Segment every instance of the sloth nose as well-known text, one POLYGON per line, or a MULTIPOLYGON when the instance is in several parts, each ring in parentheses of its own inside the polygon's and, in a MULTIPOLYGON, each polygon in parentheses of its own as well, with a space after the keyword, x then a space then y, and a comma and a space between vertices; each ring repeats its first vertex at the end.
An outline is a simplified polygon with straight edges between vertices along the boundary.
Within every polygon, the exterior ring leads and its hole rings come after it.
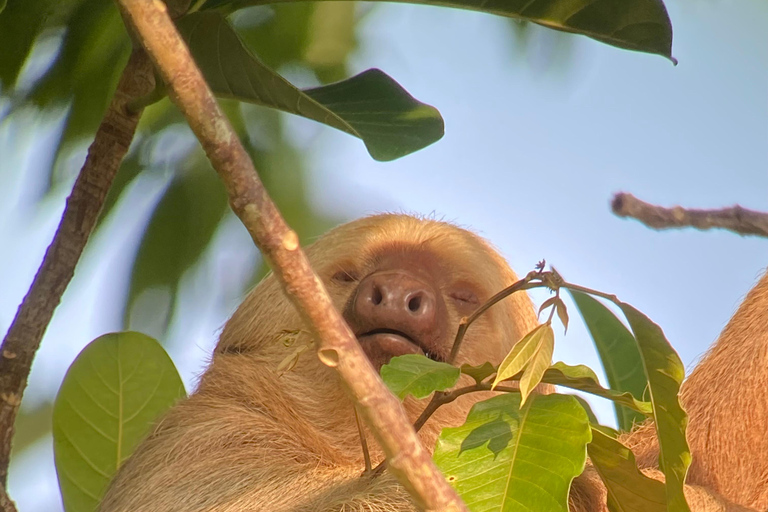
POLYGON ((411 335, 424 334, 435 328, 436 319, 436 303, 435 294, 431 287, 411 274, 400 271, 388 271, 371 274, 360 282, 354 301, 353 307, 358 320, 376 327, 400 330, 411 335))

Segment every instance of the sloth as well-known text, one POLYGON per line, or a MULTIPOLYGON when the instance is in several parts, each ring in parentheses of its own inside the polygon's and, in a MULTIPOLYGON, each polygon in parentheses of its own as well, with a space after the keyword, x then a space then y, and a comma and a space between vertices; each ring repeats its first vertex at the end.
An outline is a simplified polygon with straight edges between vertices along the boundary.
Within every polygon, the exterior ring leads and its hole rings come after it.
MULTIPOLYGON (((99 508, 100 512, 233 512, 237 511, 354 512, 401 512, 417 510, 405 490, 386 472, 377 478, 362 475, 364 457, 353 405, 346 396, 335 372, 321 363, 312 351, 313 338, 272 274, 267 276, 247 297, 223 329, 211 361, 194 392, 165 415, 117 473, 99 508)), ((309 260, 376 369, 397 355, 417 353, 441 362, 447 359, 460 320, 518 278, 497 251, 477 235, 442 221, 385 213, 338 226, 306 249, 309 260)), ((762 386, 745 395, 735 388, 749 379, 766 384, 768 313, 768 279, 763 279, 759 292, 762 309, 752 307, 750 323, 762 323, 762 338, 746 340, 738 325, 723 333, 740 345, 738 362, 722 340, 691 378, 685 396, 691 410, 694 462, 686 491, 694 512, 734 511, 768 507, 768 443, 765 433, 768 412, 762 386), (732 414, 740 426, 728 420, 727 400, 737 401, 740 409, 732 414), (745 364, 750 375, 732 375, 745 364), (722 435, 714 435, 710 427, 722 429, 722 435), (747 458, 748 448, 760 458, 747 458)), ((518 292, 485 312, 467 332, 456 363, 499 363, 517 341, 538 324, 529 296, 518 292)), ((431 449, 441 429, 462 424, 472 403, 492 395, 473 392, 439 409, 418 433, 424 445, 431 449)), ((606 510, 606 491, 590 467, 571 485, 571 511, 596 512, 606 510)), ((657 468, 658 450, 651 427, 642 426, 624 440, 635 449, 641 467, 653 478, 662 478, 657 468)), ((403 407, 414 421, 426 402, 407 398, 403 407)), ((383 454, 371 437, 368 444, 373 462, 382 461, 383 454)))

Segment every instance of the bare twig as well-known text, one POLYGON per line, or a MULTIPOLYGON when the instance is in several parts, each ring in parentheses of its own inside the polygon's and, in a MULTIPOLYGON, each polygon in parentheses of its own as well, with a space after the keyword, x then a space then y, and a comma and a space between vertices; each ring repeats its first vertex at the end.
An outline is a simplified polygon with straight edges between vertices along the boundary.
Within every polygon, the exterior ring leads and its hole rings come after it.
POLYGON ((688 227, 693 227, 701 230, 717 228, 724 229, 743 235, 748 235, 768 237, 768 213, 749 210, 737 205, 729 208, 714 210, 688 209, 677 206, 670 208, 661 207, 644 202, 627 193, 617 193, 611 203, 613 212, 618 216, 635 218, 647 226, 656 229, 664 229, 688 227))
POLYGON ((124 70, 112 101, 97 132, 86 159, 67 202, 60 224, 29 290, 22 302, 0 348, 0 484, 6 485, 14 423, 27 381, 31 365, 44 333, 63 294, 74 273, 77 262, 95 225, 111 183, 133 138, 142 111, 128 111, 127 103, 150 93, 154 87, 154 77, 151 63, 143 51, 134 51, 124 70))
POLYGON ((318 355, 322 362, 336 369, 387 456, 392 472, 411 494, 420 507, 430 510, 467 510, 464 505, 431 460, 430 454, 422 447, 399 402, 387 389, 369 362, 346 323, 335 309, 322 283, 312 270, 306 257, 300 247, 296 233, 289 228, 265 190, 256 173, 253 164, 217 103, 167 14, 163 3, 156 0, 118 0, 123 16, 138 36, 169 87, 170 96, 185 116, 227 189, 231 207, 241 220, 283 284, 287 294, 318 339, 318 355))
POLYGON ((514 283, 493 296, 476 310, 468 317, 462 318, 459 324, 458 330, 449 356, 447 362, 452 365, 458 354, 464 335, 471 324, 492 306, 516 292, 544 286, 541 282, 532 283, 531 281, 540 278, 542 273, 538 271, 531 271, 526 277, 514 283))

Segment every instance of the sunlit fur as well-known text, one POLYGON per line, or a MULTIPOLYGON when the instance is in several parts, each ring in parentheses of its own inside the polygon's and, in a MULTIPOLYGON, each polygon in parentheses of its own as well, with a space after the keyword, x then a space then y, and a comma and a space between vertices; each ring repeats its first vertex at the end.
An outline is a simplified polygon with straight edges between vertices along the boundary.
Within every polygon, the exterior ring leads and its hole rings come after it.
MULTIPOLYGON (((312 339, 274 277, 268 275, 245 300, 224 328, 210 366, 193 394, 170 411, 120 470, 100 508, 101 512, 186 511, 404 512, 414 510, 408 495, 387 474, 377 479, 361 478, 363 458, 352 406, 343 392, 334 371, 321 364, 311 348, 302 352, 294 367, 278 372, 278 366, 312 339)), ((768 277, 761 293, 746 300, 761 304, 745 313, 752 321, 733 319, 740 327, 728 326, 719 345, 701 367, 714 376, 694 376, 686 389, 690 406, 698 412, 692 414, 692 446, 696 449, 693 473, 728 498, 746 505, 766 507, 767 448, 765 399, 768 298, 768 277), (720 419, 711 426, 724 429, 724 437, 702 430, 709 406, 727 423, 727 400, 736 400, 741 408, 734 417, 741 425, 722 426, 720 419), (742 491, 736 478, 729 478, 728 472, 762 488, 742 491), (733 356, 741 344, 754 347, 742 357, 733 356), (757 382, 761 383, 743 398, 733 397, 757 382), (762 339, 748 339, 749 328, 762 332, 762 339), (738 376, 744 365, 751 367, 747 375, 738 376), (744 469, 754 463, 755 475, 744 469), (751 445, 738 444, 744 435, 751 445), (719 464, 726 464, 725 471, 718 473, 719 464)), ((328 233, 308 249, 309 257, 339 309, 343 309, 355 289, 355 281, 333 279, 341 270, 359 278, 374 270, 376 257, 382 251, 418 249, 436 255, 448 281, 472 285, 482 301, 518 279, 501 257, 478 236, 446 223, 400 215, 380 215, 346 224, 328 233)), ((526 294, 517 294, 495 306, 469 329, 458 362, 499 362, 509 348, 537 323, 533 309, 526 294)), ((571 488, 571 510, 583 512, 605 511, 605 490, 590 467, 571 488)), ((476 396, 470 395, 440 410, 419 433, 430 450, 440 428, 461 423, 476 396)), ((655 479, 661 475, 654 468, 657 449, 645 429, 629 440, 639 448, 639 459, 655 479)), ((691 487, 687 490, 695 512, 726 510, 723 500, 705 490, 691 487)), ((424 405, 410 399, 404 406, 413 419, 424 405)), ((452 327, 456 325, 461 314, 452 305, 449 312, 452 327)), ((381 452, 369 438, 374 463, 381 459, 381 452)))

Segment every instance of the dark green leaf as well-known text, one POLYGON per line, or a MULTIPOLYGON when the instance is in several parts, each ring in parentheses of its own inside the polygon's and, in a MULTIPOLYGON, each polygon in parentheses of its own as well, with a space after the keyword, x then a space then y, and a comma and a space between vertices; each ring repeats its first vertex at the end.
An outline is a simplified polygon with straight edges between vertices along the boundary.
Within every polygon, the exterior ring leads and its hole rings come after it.
POLYGON ((618 303, 627 318, 638 344, 648 378, 648 391, 654 412, 654 416, 660 449, 660 466, 666 477, 666 493, 669 509, 678 512, 688 512, 689 508, 685 499, 683 488, 691 457, 685 434, 688 418, 679 401, 680 386, 684 378, 684 367, 679 357, 665 337, 660 327, 630 305, 622 302, 618 303))
POLYGON ((489 362, 486 362, 481 365, 476 366, 472 366, 468 364, 463 364, 460 369, 462 373, 466 374, 473 378, 478 384, 496 372, 496 368, 489 362))
POLYGON ((210 12, 197 12, 184 17, 178 23, 179 29, 211 88, 219 96, 229 97, 278 109, 326 124, 362 139, 373 159, 384 161, 395 159, 420 149, 440 139, 443 134, 443 122, 437 110, 414 99, 392 79, 379 70, 369 70, 347 80, 326 86, 303 91, 295 87, 249 52, 223 16, 210 12))
POLYGON ((610 512, 667 512, 667 507, 664 484, 656 480, 651 479, 642 474, 636 466, 634 454, 625 446, 617 440, 597 429, 592 429, 592 440, 587 446, 590 459, 607 488, 607 504, 610 512))
POLYGON ((381 367, 381 377, 392 392, 402 400, 409 394, 417 398, 424 398, 436 391, 443 391, 452 387, 457 383, 461 373, 459 369, 449 364, 432 360, 422 355, 414 354, 408 354, 392 358, 389 363, 381 367))
MULTIPOLYGON (((639 349, 633 335, 611 311, 596 299, 584 293, 569 290, 572 297, 593 339, 607 377, 609 386, 616 391, 628 393, 636 397, 644 397, 647 381, 639 349)), ((616 403, 615 408, 619 429, 626 431, 631 430, 633 424, 644 421, 645 417, 616 403)))
POLYGON ((78 356, 69 369, 55 401, 53 415, 53 431, 56 469, 66 512, 89 512, 95 509, 117 469, 147 434, 158 417, 185 395, 183 385, 171 360, 157 341, 142 334, 133 332, 107 334, 90 343, 78 356))
POLYGON ((18 0, 8 4, 0 17, 0 32, 4 41, 3 48, 0 52, 0 82, 3 86, 4 92, 16 82, 19 73, 27 59, 38 36, 45 27, 48 16, 60 3, 56 0, 18 0))
POLYGON ((652 415, 652 407, 650 403, 638 400, 629 393, 604 388, 600 385, 597 377, 589 367, 582 365, 571 366, 561 362, 557 362, 547 369, 541 382, 563 386, 587 392, 613 401, 641 413, 640 417, 645 419, 645 415, 652 415))
MULTIPOLYGON (((413 0, 406 3, 411 3, 469 9, 533 22, 557 30, 585 35, 605 43, 622 48, 661 55, 671 59, 672 27, 665 6, 661 0, 466 0, 413 0)), ((203 6, 205 10, 225 7, 229 10, 235 10, 251 5, 264 5, 264 0, 207 0, 203 6)))
POLYGON ((588 418, 584 410, 572 396, 560 395, 532 395, 525 405, 521 405, 521 396, 516 393, 505 393, 473 406, 463 427, 444 429, 439 437, 433 459, 471 511, 511 511, 568 512, 568 493, 572 479, 583 471, 586 458, 586 445, 591 438, 588 418))

